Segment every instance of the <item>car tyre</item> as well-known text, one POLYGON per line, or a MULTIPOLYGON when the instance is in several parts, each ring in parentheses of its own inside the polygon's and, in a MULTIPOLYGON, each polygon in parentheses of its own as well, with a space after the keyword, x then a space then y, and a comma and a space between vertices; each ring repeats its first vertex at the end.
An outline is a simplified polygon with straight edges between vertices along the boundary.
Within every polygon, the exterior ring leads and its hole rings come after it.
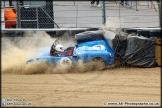
POLYGON ((150 33, 150 37, 156 37, 160 38, 161 36, 161 30, 151 30, 150 33))
POLYGON ((100 40, 104 40, 103 33, 103 31, 85 31, 87 32, 83 32, 75 35, 75 39, 76 39, 78 43, 91 41, 100 40))
POLYGON ((82 32, 85 32, 85 30, 70 30, 70 36, 76 36, 74 35, 82 32))
POLYGON ((150 30, 137 30, 137 35, 140 36, 140 35, 146 37, 148 37, 149 39, 150 35, 150 30))
POLYGON ((124 29, 124 32, 128 34, 135 34, 136 36, 137 32, 137 29, 132 29, 126 28, 128 29, 124 29))

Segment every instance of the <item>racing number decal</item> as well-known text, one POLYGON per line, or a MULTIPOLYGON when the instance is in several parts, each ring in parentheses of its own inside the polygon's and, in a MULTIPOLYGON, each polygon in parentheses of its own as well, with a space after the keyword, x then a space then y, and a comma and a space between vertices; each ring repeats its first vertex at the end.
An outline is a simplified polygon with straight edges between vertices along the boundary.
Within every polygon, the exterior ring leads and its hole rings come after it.
POLYGON ((63 64, 65 64, 70 65, 70 61, 68 60, 63 60, 63 64))
POLYGON ((64 66, 72 66, 72 62, 68 57, 64 57, 60 59, 62 60, 59 61, 59 65, 64 66))

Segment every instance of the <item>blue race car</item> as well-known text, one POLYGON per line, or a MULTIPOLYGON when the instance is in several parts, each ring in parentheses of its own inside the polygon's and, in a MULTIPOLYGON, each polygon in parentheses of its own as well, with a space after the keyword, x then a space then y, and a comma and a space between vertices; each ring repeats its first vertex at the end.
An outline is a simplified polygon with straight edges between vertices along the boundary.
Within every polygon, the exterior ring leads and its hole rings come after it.
MULTIPOLYGON (((43 54, 38 57, 37 58, 28 60, 27 63, 33 62, 36 61, 40 61, 42 60, 54 66, 60 65, 58 66, 66 66, 70 67, 78 64, 79 63, 85 63, 93 61, 101 61, 107 64, 112 64, 114 60, 114 53, 108 42, 104 40, 103 33, 102 31, 98 32, 94 31, 95 32, 91 31, 90 32, 86 32, 80 33, 75 35, 75 39, 77 40, 77 44, 72 47, 69 47, 62 51, 57 51, 54 49, 57 49, 57 45, 61 45, 60 44, 56 44, 56 40, 54 43, 51 47, 51 49, 49 48, 45 48, 46 50, 43 54), (54 50, 55 50, 56 51, 51 52, 54 50)), ((63 48, 61 47, 60 47, 61 49, 63 48)))

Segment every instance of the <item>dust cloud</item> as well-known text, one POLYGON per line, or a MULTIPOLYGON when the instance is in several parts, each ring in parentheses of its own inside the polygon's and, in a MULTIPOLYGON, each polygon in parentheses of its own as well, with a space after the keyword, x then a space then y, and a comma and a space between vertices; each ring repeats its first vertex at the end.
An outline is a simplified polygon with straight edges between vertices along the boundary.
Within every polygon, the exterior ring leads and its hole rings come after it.
MULTIPOLYGON (((1 47, 2 69, 2 73, 20 73, 20 74, 25 72, 26 66, 26 61, 37 56, 38 55, 35 50, 42 47, 46 47, 50 46, 53 42, 53 40, 49 35, 42 31, 36 32, 29 32, 31 31, 24 33, 23 37, 9 37, 3 36, 1 39, 1 47)), ((31 71, 33 70, 29 70, 27 71, 31 71)), ((36 66, 35 68, 37 68, 36 66)))
POLYGON ((103 26, 102 24, 101 29, 106 30, 112 31, 116 33, 119 33, 117 32, 121 31, 121 25, 120 25, 122 21, 123 23, 123 19, 121 19, 118 17, 108 17, 106 20, 105 26, 104 24, 103 26))
MULTIPOLYGON (((55 67, 46 63, 45 61, 29 63, 30 64, 26 64, 26 61, 32 58, 33 58, 37 57, 40 52, 35 51, 37 50, 37 49, 45 47, 50 48, 56 38, 53 38, 49 36, 46 32, 42 31, 32 32, 28 31, 21 37, 9 37, 3 36, 1 39, 1 59, 2 57, 1 63, 2 68, 1 73, 4 74, 8 73, 11 74, 54 74, 71 73, 81 73, 89 71, 101 69, 100 68, 104 66, 92 63, 86 64, 80 64, 74 67, 66 68, 68 67, 55 67)), ((75 45, 76 43, 74 37, 66 35, 68 34, 66 33, 59 37, 59 43, 63 44, 65 47, 66 48, 72 45, 75 45)))

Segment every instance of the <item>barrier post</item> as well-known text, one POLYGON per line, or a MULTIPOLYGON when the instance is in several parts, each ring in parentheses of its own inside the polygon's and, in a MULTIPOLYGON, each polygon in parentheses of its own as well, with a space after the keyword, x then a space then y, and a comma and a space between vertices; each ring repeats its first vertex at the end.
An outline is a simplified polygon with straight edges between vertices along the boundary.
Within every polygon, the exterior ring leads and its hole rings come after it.
POLYGON ((106 24, 106 19, 105 6, 105 0, 103 0, 102 5, 102 24, 106 25, 104 24, 106 24))
POLYGON ((20 2, 18 0, 16 3, 16 16, 17 16, 16 21, 17 25, 16 23, 16 28, 21 28, 21 24, 20 11, 20 2))
POLYGON ((1 7, 1 29, 5 29, 5 22, 4 13, 4 9, 5 8, 1 7))
POLYGON ((158 4, 159 16, 159 27, 162 27, 162 21, 161 10, 161 6, 162 2, 159 0, 158 4))

